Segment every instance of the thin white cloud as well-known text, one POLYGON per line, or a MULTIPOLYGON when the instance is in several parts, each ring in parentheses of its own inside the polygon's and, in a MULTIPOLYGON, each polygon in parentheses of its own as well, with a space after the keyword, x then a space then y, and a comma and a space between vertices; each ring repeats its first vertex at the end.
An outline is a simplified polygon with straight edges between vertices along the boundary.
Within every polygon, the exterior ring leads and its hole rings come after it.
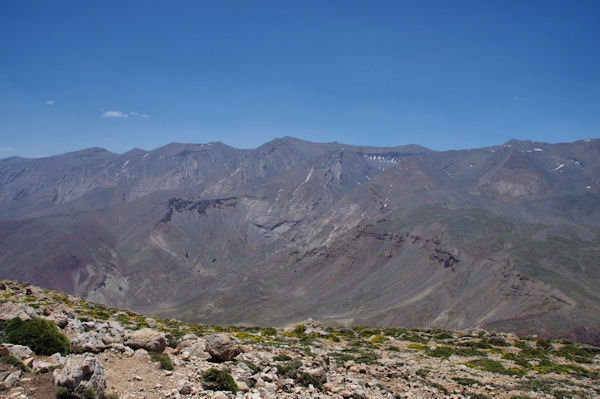
POLYGON ((132 111, 129 114, 133 116, 138 116, 144 118, 149 118, 149 115, 144 113, 140 113, 132 111))
POLYGON ((0 151, 5 152, 14 152, 15 150, 14 148, 10 147, 0 147, 0 151))
POLYGON ((112 110, 110 111, 105 111, 102 115, 102 117, 109 118, 127 118, 129 115, 120 111, 116 110, 112 110))
POLYGON ((54 100, 47 100, 46 99, 45 104, 50 105, 54 105, 54 100))

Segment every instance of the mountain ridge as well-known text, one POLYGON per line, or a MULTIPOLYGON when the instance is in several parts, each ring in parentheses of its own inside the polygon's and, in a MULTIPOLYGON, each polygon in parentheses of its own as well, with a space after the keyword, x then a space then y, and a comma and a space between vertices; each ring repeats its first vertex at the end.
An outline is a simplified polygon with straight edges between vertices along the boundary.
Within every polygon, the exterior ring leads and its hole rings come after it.
POLYGON ((251 150, 241 150, 219 143, 197 144, 172 143, 151 151, 138 150, 120 154, 92 149, 39 160, 0 160, 0 264, 0 277, 24 280, 51 288, 59 288, 95 301, 159 315, 212 323, 280 323, 310 317, 341 324, 359 323, 461 329, 489 326, 503 330, 600 343, 600 301, 592 287, 600 282, 597 258, 600 253, 600 139, 553 144, 511 140, 505 144, 478 149, 436 151, 415 145, 392 147, 351 146, 338 143, 314 143, 285 136, 251 150))

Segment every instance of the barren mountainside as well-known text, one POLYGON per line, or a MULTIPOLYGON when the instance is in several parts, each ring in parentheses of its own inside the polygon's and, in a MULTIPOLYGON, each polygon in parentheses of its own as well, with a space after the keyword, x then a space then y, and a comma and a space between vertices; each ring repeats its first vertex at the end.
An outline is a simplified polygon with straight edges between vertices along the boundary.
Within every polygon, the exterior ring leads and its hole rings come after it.
POLYGON ((440 328, 458 330, 480 328, 600 344, 600 143, 598 139, 559 144, 516 141, 481 149, 437 152, 415 145, 387 148, 353 146, 336 143, 312 143, 285 136, 251 150, 239 150, 220 143, 198 144, 172 144, 150 151, 136 149, 120 155, 96 148, 40 159, 7 158, 0 160, 0 278, 27 281, 44 287, 60 289, 98 302, 170 318, 215 324, 278 325, 310 317, 332 324, 440 328))

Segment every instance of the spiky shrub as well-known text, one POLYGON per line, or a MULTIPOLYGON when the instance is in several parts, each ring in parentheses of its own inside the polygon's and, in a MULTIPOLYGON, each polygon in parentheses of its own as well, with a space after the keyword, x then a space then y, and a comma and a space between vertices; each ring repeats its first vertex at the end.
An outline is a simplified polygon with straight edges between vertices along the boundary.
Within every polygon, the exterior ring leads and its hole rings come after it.
POLYGON ((239 389, 233 379, 231 375, 226 371, 221 370, 213 368, 210 368, 204 372, 202 376, 203 380, 202 385, 207 389, 218 391, 230 391, 235 394, 239 391, 239 389))
POLYGON ((67 337, 61 333, 55 323, 48 320, 37 318, 24 321, 16 317, 6 322, 0 327, 4 330, 8 342, 20 345, 29 346, 37 355, 51 355, 58 352, 65 355, 69 352, 71 348, 67 337))

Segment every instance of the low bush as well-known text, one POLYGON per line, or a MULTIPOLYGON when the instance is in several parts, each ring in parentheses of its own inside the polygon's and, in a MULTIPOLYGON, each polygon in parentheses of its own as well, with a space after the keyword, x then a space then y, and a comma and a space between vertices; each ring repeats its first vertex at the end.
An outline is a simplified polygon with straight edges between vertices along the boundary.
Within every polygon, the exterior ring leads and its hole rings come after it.
POLYGON ((453 353, 454 348, 446 346, 441 346, 431 350, 426 350, 426 354, 431 357, 437 357, 445 359, 448 359, 453 353))
POLYGON ((515 375, 522 374, 515 368, 507 369, 503 366, 501 362, 493 360, 487 359, 478 359, 465 363, 468 367, 480 369, 486 371, 493 372, 501 374, 510 375, 515 375))
POLYGON ((58 352, 64 355, 68 354, 71 348, 67 337, 59 331, 55 323, 48 320, 37 318, 24 321, 16 317, 6 322, 3 322, 0 328, 5 332, 8 342, 29 347, 38 355, 51 355, 58 352))
POLYGON ((229 372, 213 368, 211 368, 202 373, 202 385, 207 389, 218 391, 230 391, 235 394, 239 391, 239 389, 233 379, 229 372))
POLYGON ((307 373, 301 373, 296 380, 296 382, 304 386, 308 387, 310 385, 314 385, 312 386, 322 392, 323 388, 321 381, 317 378, 307 373))
POLYGON ((58 386, 56 392, 56 399, 98 399, 96 392, 93 387, 89 386, 80 386, 74 391, 69 390, 68 388, 63 386, 58 386))
POLYGON ((274 328, 265 328, 261 331, 261 335, 264 336, 276 336, 277 334, 277 330, 274 328))
POLYGON ((149 352, 149 355, 151 360, 159 363, 159 367, 162 369, 167 370, 173 370, 174 366, 168 354, 164 353, 149 352))
POLYGON ((291 378, 295 379, 298 375, 298 369, 302 366, 302 362, 298 359, 281 364, 276 365, 277 370, 279 375, 284 378, 291 378))
POLYGON ((451 378, 456 382, 461 385, 470 386, 477 384, 479 384, 481 383, 477 380, 470 378, 456 377, 451 378))

